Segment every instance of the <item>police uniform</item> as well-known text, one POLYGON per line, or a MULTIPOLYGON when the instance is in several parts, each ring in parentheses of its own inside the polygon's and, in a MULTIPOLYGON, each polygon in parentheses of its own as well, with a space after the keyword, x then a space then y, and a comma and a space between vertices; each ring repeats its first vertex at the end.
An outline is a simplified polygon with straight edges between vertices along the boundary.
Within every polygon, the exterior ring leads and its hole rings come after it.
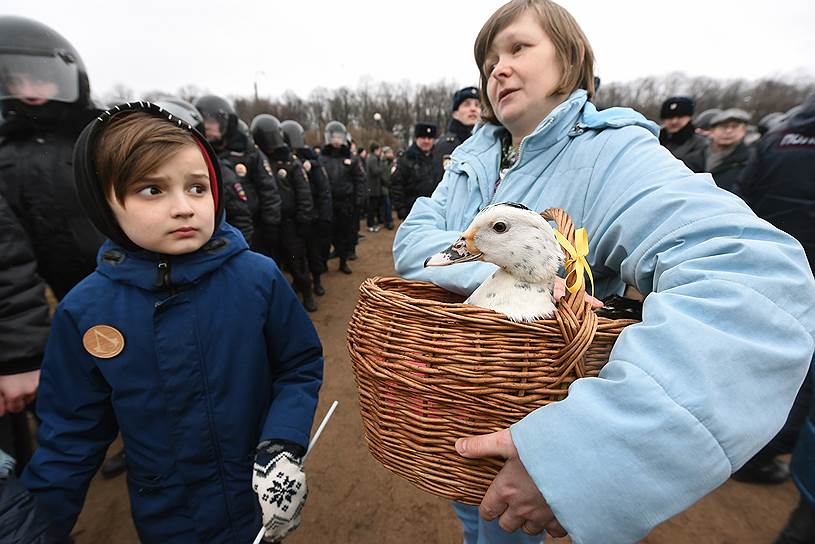
POLYGON ((306 246, 309 269, 312 275, 314 293, 320 296, 325 293, 321 283, 321 275, 327 271, 327 264, 332 238, 332 230, 333 208, 331 190, 326 172, 312 149, 306 147, 296 150, 295 159, 301 160, 308 179, 312 197, 313 205, 311 221, 311 227, 306 237, 306 246))
MULTIPOLYGON (((456 119, 452 118, 448 125, 447 132, 440 137, 436 143, 434 149, 434 158, 436 170, 435 176, 440 180, 443 176, 444 170, 448 164, 453 150, 469 138, 473 131, 475 125, 465 125, 456 119)), ((455 112, 464 101, 470 99, 480 100, 478 88, 472 87, 466 87, 454 93, 452 103, 452 111, 455 112)))
POLYGON ((280 238, 275 252, 278 260, 292 276, 296 290, 300 292, 308 309, 313 304, 306 304, 307 300, 311 301, 311 276, 308 263, 306 244, 312 222, 314 207, 311 190, 302 163, 293 158, 289 149, 284 147, 274 150, 271 163, 272 168, 276 175, 281 199, 281 211, 282 217, 280 238))
POLYGON ((358 228, 358 222, 354 225, 355 211, 362 204, 365 190, 365 178, 358 157, 352 157, 349 149, 346 145, 336 148, 328 144, 323 147, 319 159, 327 174, 332 193, 333 217, 334 221, 333 242, 336 252, 340 259, 340 268, 347 267, 347 261, 353 251, 358 228))
POLYGON ((252 249, 272 257, 273 249, 278 243, 281 220, 281 199, 276 180, 268 160, 259 149, 252 147, 241 151, 225 149, 219 153, 219 159, 223 167, 228 168, 236 175, 246 197, 246 202, 250 212, 254 228, 254 234, 252 238, 252 249))
MULTIPOLYGON (((434 160, 434 153, 432 149, 426 153, 419 148, 415 142, 396 160, 396 168, 391 179, 391 193, 394 206, 400 219, 407 217, 416 199, 423 196, 430 196, 440 181, 439 170, 434 160)), ((418 123, 413 131, 416 137, 428 137, 435 138, 437 133, 436 125, 427 123, 418 123)))

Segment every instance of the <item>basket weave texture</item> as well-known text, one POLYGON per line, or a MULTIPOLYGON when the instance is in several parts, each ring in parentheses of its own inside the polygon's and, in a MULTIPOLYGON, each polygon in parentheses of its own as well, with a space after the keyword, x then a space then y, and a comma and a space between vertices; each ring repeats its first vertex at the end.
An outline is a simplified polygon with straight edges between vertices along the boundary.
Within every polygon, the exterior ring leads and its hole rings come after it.
MULTIPOLYGON (((553 317, 529 323, 513 323, 505 315, 483 308, 462 304, 463 298, 429 283, 377 277, 366 280, 360 287, 360 297, 349 325, 347 341, 357 384, 361 412, 369 451, 384 467, 434 495, 470 504, 478 504, 503 463, 502 459, 464 459, 454 451, 457 438, 503 430, 536 409, 566 397, 569 385, 579 378, 597 375, 607 359, 618 334, 634 320, 598 317, 584 299, 585 287, 562 298, 553 317)), ((546 219, 555 221, 561 233, 574 245, 575 230, 570 217, 562 209, 552 208, 542 214, 546 219)), ((567 263, 567 275, 573 267, 567 263)))

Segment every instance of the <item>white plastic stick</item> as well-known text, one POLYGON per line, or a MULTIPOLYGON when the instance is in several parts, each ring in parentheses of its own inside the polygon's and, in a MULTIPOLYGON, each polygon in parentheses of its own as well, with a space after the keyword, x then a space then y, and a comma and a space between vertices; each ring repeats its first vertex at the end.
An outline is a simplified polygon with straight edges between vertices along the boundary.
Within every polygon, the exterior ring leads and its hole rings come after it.
MULTIPOLYGON (((317 430, 309 443, 307 451, 303 457, 302 461, 304 464, 307 457, 308 457, 326 425, 333 414, 338 405, 338 401, 336 399, 332 404, 319 426, 317 430)), ((254 544, 260 544, 265 532, 265 527, 262 526, 253 543, 254 544)))

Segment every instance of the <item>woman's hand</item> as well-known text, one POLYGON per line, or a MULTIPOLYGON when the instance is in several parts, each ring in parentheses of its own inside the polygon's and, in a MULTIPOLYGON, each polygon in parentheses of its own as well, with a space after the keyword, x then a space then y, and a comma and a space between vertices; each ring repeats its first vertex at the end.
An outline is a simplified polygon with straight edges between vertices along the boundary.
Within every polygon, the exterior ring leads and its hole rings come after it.
POLYGON ((507 461, 488 489, 480 506, 480 516, 489 521, 499 517, 499 527, 508 532, 512 532, 520 528, 526 533, 531 535, 540 534, 545 530, 554 537, 565 537, 567 533, 560 524, 518 457, 509 429, 505 429, 494 433, 459 439, 456 443, 457 452, 465 458, 502 457, 507 461))
MULTIPOLYGON (((565 281, 557 275, 555 281, 553 292, 554 299, 558 301, 565 296, 566 292, 565 285, 565 281)), ((585 298, 591 305, 593 309, 598 309, 603 307, 603 303, 598 299, 586 293, 585 298)))

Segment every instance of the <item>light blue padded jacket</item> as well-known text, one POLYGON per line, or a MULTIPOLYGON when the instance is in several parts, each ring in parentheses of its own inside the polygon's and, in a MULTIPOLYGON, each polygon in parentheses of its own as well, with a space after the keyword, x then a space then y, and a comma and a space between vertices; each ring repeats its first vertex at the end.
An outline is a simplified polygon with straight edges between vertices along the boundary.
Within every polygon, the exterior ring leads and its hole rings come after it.
POLYGON ((622 291, 627 283, 646 295, 642 323, 624 329, 599 377, 580 379, 570 387, 567 399, 534 411, 510 429, 521 460, 559 520, 577 544, 636 542, 662 521, 683 510, 720 485, 779 431, 811 361, 815 324, 815 283, 799 242, 756 217, 740 199, 716 187, 708 174, 694 174, 657 142, 657 126, 629 108, 613 108, 598 112, 580 89, 548 115, 521 144, 520 157, 495 193, 499 171, 501 126, 486 124, 455 151, 445 176, 431 197, 419 199, 398 232, 393 247, 396 270, 405 278, 429 281, 458 293, 469 294, 496 268, 488 263, 471 263, 424 269, 424 259, 450 245, 486 204, 515 200, 537 211, 556 206, 569 211, 577 227, 586 227, 598 298, 622 291))

